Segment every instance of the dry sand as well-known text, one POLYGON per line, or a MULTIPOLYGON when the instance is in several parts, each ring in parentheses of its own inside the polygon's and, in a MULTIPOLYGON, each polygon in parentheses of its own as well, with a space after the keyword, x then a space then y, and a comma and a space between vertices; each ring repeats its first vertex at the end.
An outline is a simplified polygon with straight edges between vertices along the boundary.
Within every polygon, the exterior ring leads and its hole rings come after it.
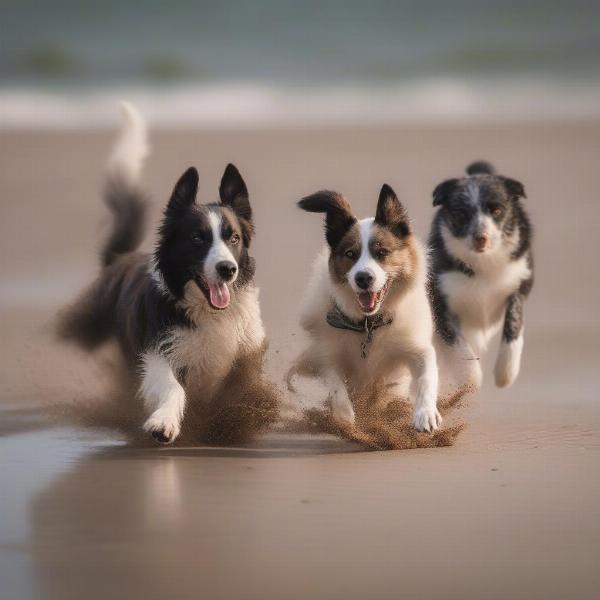
POLYGON ((599 303, 597 163, 600 155, 600 122, 543 125, 335 129, 329 130, 160 132, 153 135, 154 149, 145 174, 157 216, 178 174, 194 163, 201 173, 200 200, 214 200, 224 164, 235 161, 247 180, 257 220, 256 256, 264 320, 271 340, 266 370, 277 385, 305 340, 297 325, 298 303, 312 258, 323 239, 319 218, 295 210, 295 199, 324 186, 345 191, 360 216, 372 215, 381 183, 389 182, 405 203, 419 233, 425 235, 432 214, 431 189, 443 178, 458 175, 472 158, 490 158, 501 171, 526 182, 529 209, 536 227, 536 286, 526 309, 527 332, 522 375, 511 390, 495 390, 486 364, 486 385, 460 417, 468 424, 453 447, 362 453, 359 447, 328 435, 270 434, 245 448, 131 448, 115 442, 114 436, 73 427, 49 428, 35 407, 56 402, 101 403, 109 392, 105 366, 50 342, 51 316, 95 273, 97 244, 108 219, 97 192, 110 139, 109 133, 1 133, 0 138, 0 312, 3 328, 0 367, 0 576, 3 598, 363 598, 594 598, 600 581, 600 444, 599 303))

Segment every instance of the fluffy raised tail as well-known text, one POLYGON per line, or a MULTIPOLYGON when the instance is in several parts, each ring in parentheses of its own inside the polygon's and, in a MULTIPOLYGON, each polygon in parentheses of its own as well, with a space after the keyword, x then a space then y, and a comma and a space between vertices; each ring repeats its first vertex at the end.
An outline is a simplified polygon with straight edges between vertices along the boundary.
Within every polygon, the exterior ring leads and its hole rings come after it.
POLYGON ((467 175, 481 175, 485 174, 490 175, 494 175, 496 172, 493 166, 488 162, 484 160, 477 160, 470 164, 466 169, 467 175))
POLYGON ((101 257, 103 266, 108 266, 120 255, 136 249, 141 242, 145 231, 146 213, 146 200, 138 185, 139 176, 148 151, 147 130, 144 120, 135 108, 124 101, 121 106, 123 121, 119 136, 107 165, 104 199, 113 216, 112 230, 102 249, 101 257))

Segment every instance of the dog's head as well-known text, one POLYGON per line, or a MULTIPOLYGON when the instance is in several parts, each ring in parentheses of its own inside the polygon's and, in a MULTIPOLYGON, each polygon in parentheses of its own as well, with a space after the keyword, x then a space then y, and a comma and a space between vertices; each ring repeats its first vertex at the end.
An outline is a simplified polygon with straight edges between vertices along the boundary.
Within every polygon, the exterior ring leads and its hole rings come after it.
POLYGON ((375 217, 359 221, 354 215, 350 205, 343 195, 330 191, 321 191, 300 200, 299 207, 307 211, 325 213, 326 217, 325 223, 326 237, 330 250, 329 268, 331 277, 342 295, 365 315, 373 315, 380 310, 391 293, 405 287, 412 278, 416 267, 416 260, 408 217, 405 209, 390 186, 383 185, 379 197, 375 217))
POLYGON ((456 244, 461 244, 463 252, 479 255, 492 253, 502 245, 504 237, 511 234, 514 229, 515 207, 520 198, 525 197, 525 192, 523 184, 513 179, 496 174, 492 166, 485 162, 479 160, 468 167, 466 177, 446 180, 438 185, 433 192, 433 206, 440 206, 439 217, 456 244))
POLYGON ((220 203, 200 205, 195 202, 198 188, 198 172, 192 167, 185 172, 176 184, 165 211, 163 222, 159 231, 160 237, 155 254, 155 265, 170 293, 180 301, 188 294, 198 297, 198 288, 211 308, 221 310, 229 307, 232 290, 245 284, 252 278, 254 271, 253 259, 247 253, 253 233, 252 212, 245 183, 236 167, 229 163, 224 173, 219 189, 220 203))

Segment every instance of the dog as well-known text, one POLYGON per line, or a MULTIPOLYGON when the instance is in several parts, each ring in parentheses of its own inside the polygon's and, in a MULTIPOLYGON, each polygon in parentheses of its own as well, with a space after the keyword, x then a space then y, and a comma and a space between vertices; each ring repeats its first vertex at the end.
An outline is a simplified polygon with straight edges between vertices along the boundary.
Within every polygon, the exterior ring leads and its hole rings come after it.
POLYGON ((61 319, 60 332, 63 338, 74 340, 89 351, 112 338, 117 340, 127 365, 139 378, 139 390, 148 417, 142 427, 159 443, 171 443, 178 437, 186 405, 187 389, 193 385, 206 400, 213 397, 238 358, 260 349, 265 339, 258 299, 258 290, 253 283, 255 263, 248 250, 254 234, 253 216, 246 184, 236 167, 230 163, 225 170, 219 188, 220 203, 196 204, 199 175, 194 166, 187 169, 176 183, 165 210, 154 253, 148 254, 136 251, 143 237, 147 202, 138 185, 138 177, 147 151, 146 126, 134 107, 124 104, 124 127, 109 162, 104 199, 114 218, 112 230, 102 249, 100 275, 61 319))
POLYGON ((311 345, 300 357, 288 376, 288 384, 295 374, 318 376, 324 380, 331 393, 332 415, 337 424, 351 427, 356 419, 351 397, 379 383, 386 383, 402 365, 409 370, 414 382, 415 404, 413 423, 416 430, 433 432, 441 425, 441 417, 436 407, 438 378, 435 351, 432 344, 433 321, 426 293, 426 258, 423 248, 412 232, 406 210, 390 186, 384 184, 379 195, 375 217, 357 220, 346 197, 334 191, 320 191, 299 201, 298 206, 305 211, 325 214, 326 246, 315 261, 302 308, 301 325, 311 338, 311 345))
POLYGON ((497 174, 492 166, 484 161, 476 161, 467 168, 465 177, 449 179, 437 185, 433 193, 433 206, 439 207, 434 217, 429 238, 430 258, 429 294, 434 316, 438 356, 455 356, 451 360, 454 370, 463 368, 465 375, 455 380, 456 384, 478 389, 482 381, 480 358, 494 335, 502 328, 500 348, 496 359, 494 371, 496 386, 503 387, 512 385, 519 373, 524 340, 524 305, 533 285, 534 273, 531 223, 521 201, 526 196, 523 184, 517 180, 497 174))

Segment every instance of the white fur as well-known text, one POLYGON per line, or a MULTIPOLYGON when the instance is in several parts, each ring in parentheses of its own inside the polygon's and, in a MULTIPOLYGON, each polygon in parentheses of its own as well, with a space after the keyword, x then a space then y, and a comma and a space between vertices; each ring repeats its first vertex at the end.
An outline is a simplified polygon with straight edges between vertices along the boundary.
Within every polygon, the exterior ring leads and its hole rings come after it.
POLYGON ((169 361, 177 368, 187 368, 189 381, 198 386, 202 396, 209 398, 218 385, 229 372, 235 360, 240 356, 258 350, 264 342, 265 333, 261 318, 258 297, 258 289, 252 286, 245 287, 232 293, 237 294, 227 309, 220 311, 210 311, 203 293, 194 282, 190 281, 186 286, 182 306, 187 312, 190 318, 200 325, 196 328, 175 328, 167 341, 169 361))
POLYGON ((146 125, 140 114, 134 106, 126 102, 121 102, 122 124, 119 136, 107 164, 107 174, 110 179, 120 179, 130 185, 135 184, 138 180, 145 159, 149 150, 146 125))
MULTIPOLYGON (((426 260, 422 246, 415 241, 417 252, 416 276, 411 286, 400 293, 391 287, 381 308, 393 317, 392 323, 376 330, 366 358, 361 358, 361 344, 365 337, 356 332, 334 328, 328 325, 325 318, 334 300, 349 317, 359 318, 361 314, 355 299, 355 292, 346 284, 337 284, 330 278, 328 262, 329 249, 325 248, 318 256, 314 264, 302 306, 301 324, 311 337, 312 343, 307 352, 322 369, 321 374, 330 387, 334 418, 347 424, 353 422, 354 414, 348 392, 368 389, 375 381, 392 381, 396 372, 404 366, 409 368, 414 382, 415 407, 414 424, 417 429, 432 431, 439 426, 441 419, 436 407, 437 395, 437 373, 434 348, 432 344, 433 324, 425 287, 426 260)), ((361 222, 362 232, 372 223, 370 219, 361 222)))
POLYGON ((265 339, 258 300, 258 289, 249 286, 238 292, 236 300, 225 310, 207 314, 205 308, 207 304, 202 292, 194 282, 188 282, 185 292, 185 301, 191 306, 184 306, 192 319, 201 320, 201 326, 196 328, 176 328, 164 339, 156 350, 145 354, 142 358, 142 383, 140 391, 146 409, 150 414, 144 426, 146 432, 161 431, 172 441, 178 436, 185 406, 185 392, 175 378, 174 371, 185 368, 189 387, 197 391, 200 398, 207 401, 212 397, 238 357, 259 350, 265 339))
MULTIPOLYGON (((216 265, 220 262, 225 261, 233 262, 237 267, 237 262, 234 257, 229 248, 221 237, 221 232, 222 216, 211 211, 208 216, 212 234, 212 243, 208 253, 204 262, 204 277, 208 282, 213 283, 221 281, 216 269, 216 265)), ((238 274, 237 270, 235 275, 229 284, 233 284, 238 274)))
POLYGON ((413 376, 415 391, 415 410, 413 420, 414 426, 417 430, 424 431, 435 431, 441 423, 441 416, 437 410, 436 406, 438 389, 438 373, 435 350, 432 346, 408 362, 413 376))
POLYGON ((181 420, 183 416, 185 405, 185 392, 177 380, 169 363, 166 358, 157 352, 148 352, 142 358, 142 380, 140 393, 143 398, 145 408, 150 414, 144 425, 144 429, 148 432, 159 431, 171 442, 179 435, 181 420))
POLYGON ((514 382, 518 375, 520 368, 520 364, 524 341, 522 333, 518 338, 509 343, 502 341, 496 362, 494 372, 496 385, 499 387, 508 387, 514 382))
POLYGON ((510 256, 516 244, 516 239, 509 240, 492 250, 482 253, 473 252, 466 245, 464 240, 454 237, 444 225, 441 234, 448 251, 473 269, 474 276, 469 276, 457 271, 448 272, 440 275, 440 286, 448 301, 450 310, 459 317, 461 328, 461 333, 471 348, 475 357, 480 357, 492 337, 500 328, 503 322, 508 297, 517 290, 523 280, 530 276, 530 270, 525 256, 517 260, 511 260, 510 256))
MULTIPOLYGON (((487 236, 486 252, 477 254, 484 255, 496 251, 502 243, 502 233, 494 221, 491 217, 480 212, 476 221, 474 234, 487 236)), ((473 234, 467 237, 470 250, 476 252, 474 245, 474 239, 473 234)))
MULTIPOLYGON (((517 260, 510 259, 519 241, 517 230, 510 238, 502 240, 501 233, 493 221, 485 215, 481 223, 490 240, 488 249, 484 252, 477 252, 472 249, 472 241, 465 238, 460 239, 453 236, 446 226, 442 226, 442 237, 448 251, 470 267, 475 274, 471 276, 455 271, 442 274, 439 279, 441 289, 447 299, 450 311, 460 320, 460 337, 456 345, 450 347, 438 339, 436 345, 440 362, 440 391, 446 397, 465 389, 479 389, 482 381, 481 358, 490 341, 503 325, 508 297, 518 289, 522 281, 530 277, 531 273, 525 256, 517 260)), ((503 387, 512 384, 518 375, 523 344, 522 335, 510 345, 502 341, 496 363, 495 372, 496 385, 503 387)))
POLYGON ((335 421, 342 426, 353 426, 355 419, 355 413, 345 384, 335 369, 329 368, 326 372, 323 378, 330 393, 329 398, 331 402, 332 414, 335 421))
POLYGON ((357 286, 355 279, 356 274, 363 271, 371 274, 375 278, 370 290, 374 292, 379 292, 384 286, 387 280, 387 275, 385 271, 370 253, 369 248, 369 244, 374 222, 374 218, 366 218, 359 222, 361 241, 361 254, 358 260, 349 271, 347 275, 348 282, 355 292, 365 291, 357 286))

